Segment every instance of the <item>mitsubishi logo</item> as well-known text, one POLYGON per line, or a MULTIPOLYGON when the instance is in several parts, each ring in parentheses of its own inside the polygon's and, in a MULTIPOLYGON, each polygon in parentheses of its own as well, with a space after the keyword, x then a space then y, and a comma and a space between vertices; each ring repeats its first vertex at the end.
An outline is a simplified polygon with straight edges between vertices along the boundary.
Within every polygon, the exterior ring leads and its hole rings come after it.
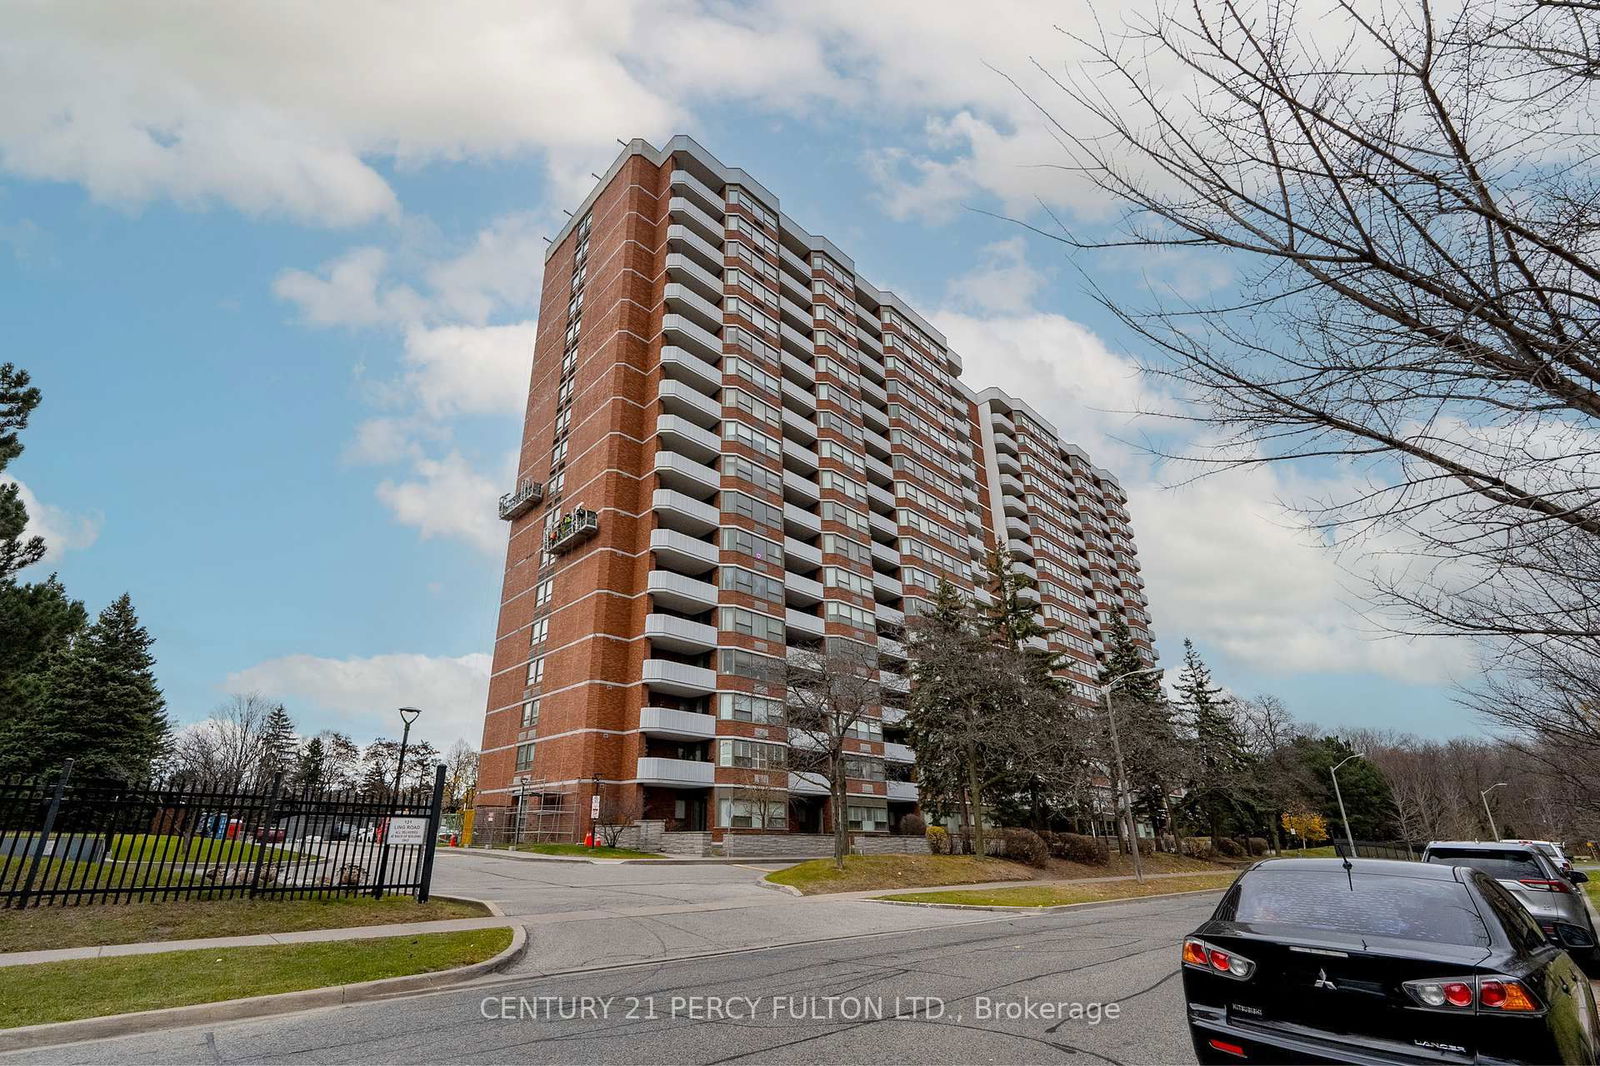
POLYGON ((1314 983, 1314 987, 1319 989, 1338 990, 1334 982, 1327 978, 1325 970, 1319 970, 1317 978, 1314 983))

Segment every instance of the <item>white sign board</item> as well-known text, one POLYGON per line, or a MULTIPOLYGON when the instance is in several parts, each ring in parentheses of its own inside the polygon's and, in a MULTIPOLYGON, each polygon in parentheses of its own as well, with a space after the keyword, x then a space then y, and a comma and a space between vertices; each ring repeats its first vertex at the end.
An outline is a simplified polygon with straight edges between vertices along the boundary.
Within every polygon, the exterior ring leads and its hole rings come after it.
POLYGON ((422 845, 426 843, 427 837, 428 819, 419 817, 398 817, 390 820, 388 830, 388 842, 394 845, 422 845))
POLYGON ((591 819, 598 819, 600 812, 600 808, 601 804, 599 795, 596 795, 591 798, 591 819))

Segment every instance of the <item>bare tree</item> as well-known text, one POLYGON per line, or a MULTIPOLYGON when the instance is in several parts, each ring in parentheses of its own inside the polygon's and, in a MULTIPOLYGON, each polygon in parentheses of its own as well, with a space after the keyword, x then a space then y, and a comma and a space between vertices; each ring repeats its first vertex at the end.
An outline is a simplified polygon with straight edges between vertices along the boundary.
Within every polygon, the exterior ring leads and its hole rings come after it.
POLYGON ((479 751, 463 740, 458 739, 445 754, 444 759, 447 768, 446 781, 446 802, 449 809, 456 810, 470 805, 476 788, 479 759, 479 751))
POLYGON ((870 758, 860 752, 860 742, 867 737, 866 722, 878 715, 881 702, 880 684, 872 676, 877 666, 876 649, 859 641, 829 636, 820 650, 792 651, 786 669, 788 692, 789 726, 798 735, 788 752, 788 767, 792 771, 819 779, 828 789, 836 865, 842 869, 850 850, 848 802, 849 777, 861 777, 870 758))
MULTIPOLYGON (((1372 7, 1349 0, 1199 0, 1081 43, 1092 61, 1056 81, 1076 119, 1055 125, 1071 166, 1128 207, 1118 234, 1062 233, 1078 249, 1140 249, 1223 260, 1239 283, 1212 300, 1168 296, 1141 303, 1097 293, 1156 355, 1147 368, 1196 400, 1203 450, 1180 456, 1208 468, 1293 460, 1341 460, 1349 489, 1308 509, 1313 524, 1363 549, 1360 559, 1389 623, 1402 631, 1505 639, 1504 668, 1517 678, 1531 649, 1553 645, 1558 658, 1600 661, 1600 291, 1600 211, 1594 107, 1600 88, 1600 6, 1589 3, 1467 1, 1445 12, 1423 0, 1372 7)), ((1498 721, 1535 730, 1528 739, 1588 733, 1575 706, 1552 706, 1536 723, 1504 718, 1505 703, 1482 704, 1498 721)), ((1600 690, 1587 687, 1579 705, 1595 705, 1600 690)))
POLYGON ((268 754, 267 724, 276 706, 255 693, 232 695, 205 720, 185 727, 174 736, 167 762, 169 772, 208 782, 220 788, 236 789, 263 786, 262 770, 268 754))

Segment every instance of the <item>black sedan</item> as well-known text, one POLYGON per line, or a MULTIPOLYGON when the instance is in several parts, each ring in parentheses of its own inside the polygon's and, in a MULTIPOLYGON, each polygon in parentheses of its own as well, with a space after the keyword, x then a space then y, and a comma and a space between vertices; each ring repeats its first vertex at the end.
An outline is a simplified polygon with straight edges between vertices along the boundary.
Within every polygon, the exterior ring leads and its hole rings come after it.
POLYGON ((1212 916, 1183 942, 1182 975, 1193 1046, 1202 1063, 1594 1063, 1600 1047, 1600 1023, 1589 981, 1564 951, 1550 942, 1518 902, 1492 878, 1470 868, 1378 860, 1282 859, 1253 864, 1231 887, 1212 916))

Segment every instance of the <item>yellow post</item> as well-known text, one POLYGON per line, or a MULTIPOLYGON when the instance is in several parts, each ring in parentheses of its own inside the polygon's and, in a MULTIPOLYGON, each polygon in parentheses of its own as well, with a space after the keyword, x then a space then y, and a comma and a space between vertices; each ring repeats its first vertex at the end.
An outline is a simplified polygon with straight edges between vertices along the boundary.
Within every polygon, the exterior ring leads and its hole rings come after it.
POLYGON ((471 847, 473 829, 475 818, 475 808, 468 808, 463 812, 461 825, 460 842, 462 847, 471 847))

